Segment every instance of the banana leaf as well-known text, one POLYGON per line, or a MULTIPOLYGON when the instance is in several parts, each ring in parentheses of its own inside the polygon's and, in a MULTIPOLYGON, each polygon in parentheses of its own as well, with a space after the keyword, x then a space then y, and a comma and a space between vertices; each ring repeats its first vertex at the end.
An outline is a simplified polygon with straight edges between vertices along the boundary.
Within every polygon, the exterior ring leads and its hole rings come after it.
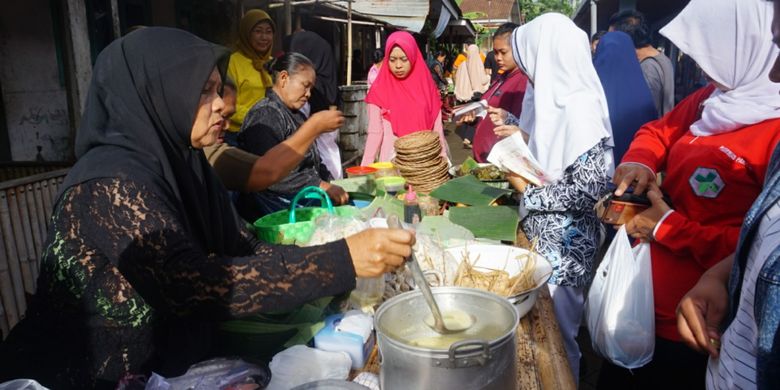
POLYGON ((466 175, 461 177, 450 180, 433 191, 430 195, 435 198, 455 203, 460 203, 472 206, 487 206, 500 197, 510 195, 513 191, 492 187, 482 182, 472 175, 466 175))
POLYGON ((517 232, 519 221, 519 216, 515 207, 505 206, 474 206, 472 207, 458 207, 450 208, 448 215, 451 222, 462 226, 469 230, 478 238, 484 238, 505 241, 515 242, 517 238, 517 232))
POLYGON ((461 244, 474 240, 475 236, 467 229, 450 221, 446 216, 425 216, 419 224, 416 229, 417 234, 425 234, 433 237, 445 247, 461 244))

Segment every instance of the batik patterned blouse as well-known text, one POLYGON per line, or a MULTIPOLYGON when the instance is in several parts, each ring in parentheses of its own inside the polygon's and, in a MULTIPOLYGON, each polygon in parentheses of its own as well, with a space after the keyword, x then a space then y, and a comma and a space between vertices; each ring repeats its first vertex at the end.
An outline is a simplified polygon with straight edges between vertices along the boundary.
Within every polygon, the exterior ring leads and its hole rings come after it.
POLYGON ((553 273, 549 283, 564 286, 583 287, 589 282, 594 259, 598 250, 602 228, 594 210, 595 203, 607 192, 608 175, 604 155, 612 152, 606 149, 604 140, 577 159, 573 164, 566 169, 560 180, 553 184, 540 187, 529 184, 521 199, 521 215, 526 215, 522 222, 522 229, 530 240, 537 239, 537 251, 552 263, 553 273))

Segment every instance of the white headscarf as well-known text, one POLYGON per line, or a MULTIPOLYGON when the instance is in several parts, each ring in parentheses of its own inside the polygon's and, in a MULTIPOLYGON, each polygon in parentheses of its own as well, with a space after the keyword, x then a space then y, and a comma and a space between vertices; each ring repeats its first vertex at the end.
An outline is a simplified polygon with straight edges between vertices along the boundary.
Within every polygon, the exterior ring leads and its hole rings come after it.
MULTIPOLYGON (((614 146, 605 95, 592 61, 589 41, 585 32, 577 27, 570 19, 561 14, 549 13, 538 17, 515 30, 512 35, 512 46, 513 56, 532 82, 533 88, 526 91, 520 121, 520 127, 529 134, 529 148, 549 176, 554 180, 558 180, 566 169, 579 157, 599 143, 605 138, 609 138, 608 146, 614 146)), ((614 166, 611 150, 606 155, 608 174, 612 174, 614 166)))
POLYGON ((709 136, 728 132, 769 119, 780 117, 780 86, 770 81, 768 76, 779 51, 772 42, 771 25, 773 12, 772 3, 764 0, 692 0, 675 18, 660 31, 685 53, 692 57, 709 77, 728 88, 727 93, 717 90, 704 102, 701 118, 691 126, 691 132, 697 136, 709 136))
POLYGON ((483 93, 487 90, 490 80, 490 76, 485 73, 484 64, 481 57, 479 48, 473 44, 468 46, 467 51, 467 60, 460 65, 456 73, 455 88, 455 94, 458 99, 462 101, 466 101, 470 100, 475 92, 483 93))

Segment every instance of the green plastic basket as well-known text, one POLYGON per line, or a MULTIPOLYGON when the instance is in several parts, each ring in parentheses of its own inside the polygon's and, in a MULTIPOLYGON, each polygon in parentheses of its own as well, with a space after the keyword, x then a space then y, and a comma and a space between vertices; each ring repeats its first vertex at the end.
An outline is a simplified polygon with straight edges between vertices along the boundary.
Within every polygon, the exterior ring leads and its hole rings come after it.
POLYGON ((325 191, 317 187, 309 186, 300 191, 294 198, 291 204, 290 210, 283 210, 264 216, 253 223, 257 236, 261 241, 277 244, 288 244, 305 243, 309 241, 315 229, 315 220, 320 216, 326 213, 339 216, 353 216, 358 214, 359 210, 352 206, 342 206, 334 208, 330 199, 325 191), (302 198, 313 199, 319 199, 324 207, 310 207, 298 208, 297 204, 302 198))

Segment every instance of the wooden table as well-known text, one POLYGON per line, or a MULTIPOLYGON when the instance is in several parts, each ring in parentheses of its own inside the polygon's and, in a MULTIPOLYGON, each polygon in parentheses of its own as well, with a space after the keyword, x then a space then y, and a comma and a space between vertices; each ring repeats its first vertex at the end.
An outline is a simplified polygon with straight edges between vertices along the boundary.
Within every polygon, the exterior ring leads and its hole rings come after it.
POLYGON ((517 330, 517 354, 518 364, 517 389, 547 389, 562 390, 577 389, 571 372, 561 334, 554 314, 551 297, 547 288, 541 288, 535 306, 520 320, 517 330))
MULTIPOLYGON (((546 287, 540 289, 536 303, 529 313, 520 320, 517 330, 517 389, 572 390, 576 389, 575 383, 572 376, 562 338, 555 317, 548 289, 546 287)), ((375 347, 363 371, 371 372, 378 375, 380 368, 375 347)), ((353 377, 359 372, 353 372, 353 377)))

